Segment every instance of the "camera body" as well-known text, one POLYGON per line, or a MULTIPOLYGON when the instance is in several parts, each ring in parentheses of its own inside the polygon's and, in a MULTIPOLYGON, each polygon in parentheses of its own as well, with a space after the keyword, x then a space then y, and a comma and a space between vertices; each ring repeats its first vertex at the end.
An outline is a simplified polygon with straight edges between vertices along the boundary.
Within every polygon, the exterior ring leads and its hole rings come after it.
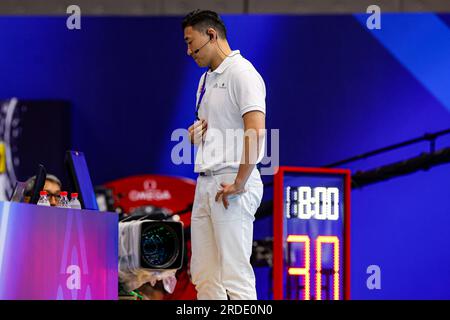
POLYGON ((163 212, 153 210, 149 215, 147 210, 143 212, 136 212, 132 215, 123 219, 119 223, 119 281, 126 290, 133 290, 145 283, 155 284, 159 280, 167 280, 171 279, 175 281, 175 275, 176 271, 182 268, 184 255, 184 238, 183 223, 179 221, 173 221, 171 216, 163 212))

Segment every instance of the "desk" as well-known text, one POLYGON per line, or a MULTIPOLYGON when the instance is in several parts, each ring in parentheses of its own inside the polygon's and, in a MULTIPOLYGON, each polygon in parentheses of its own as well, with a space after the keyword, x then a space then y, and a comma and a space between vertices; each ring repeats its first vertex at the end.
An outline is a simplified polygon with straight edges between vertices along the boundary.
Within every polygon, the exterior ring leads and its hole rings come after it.
POLYGON ((85 210, 66 209, 9 202, 0 202, 0 299, 55 300, 86 300, 118 299, 118 215, 114 213, 109 213, 85 210))

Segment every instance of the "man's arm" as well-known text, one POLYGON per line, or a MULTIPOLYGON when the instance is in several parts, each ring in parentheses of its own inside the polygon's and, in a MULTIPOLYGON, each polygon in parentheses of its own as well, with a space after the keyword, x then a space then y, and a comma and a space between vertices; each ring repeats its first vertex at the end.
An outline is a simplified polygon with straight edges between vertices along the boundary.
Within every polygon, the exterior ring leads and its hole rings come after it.
POLYGON ((257 162, 259 156, 261 144, 263 143, 265 124, 265 114, 259 111, 251 111, 243 115, 244 125, 244 133, 245 131, 242 157, 238 173, 235 180, 235 185, 243 189, 247 181, 257 162))
POLYGON ((244 133, 243 149, 240 166, 234 184, 229 185, 222 183, 223 189, 218 192, 215 198, 217 202, 222 196, 222 201, 225 207, 228 208, 228 196, 234 194, 239 194, 245 192, 244 187, 255 166, 259 156, 261 144, 263 144, 265 124, 265 114, 260 111, 251 111, 243 114, 244 128, 245 135, 244 133))

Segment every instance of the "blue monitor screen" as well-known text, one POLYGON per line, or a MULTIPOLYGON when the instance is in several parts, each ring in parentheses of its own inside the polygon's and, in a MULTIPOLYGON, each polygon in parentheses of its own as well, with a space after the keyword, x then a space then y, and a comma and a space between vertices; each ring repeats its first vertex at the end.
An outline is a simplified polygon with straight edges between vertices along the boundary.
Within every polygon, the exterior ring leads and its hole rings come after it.
POLYGON ((80 201, 83 208, 88 209, 94 210, 98 210, 98 206, 95 194, 91 180, 87 164, 83 153, 78 151, 70 151, 70 160, 71 170, 74 177, 76 188, 79 194, 80 201))

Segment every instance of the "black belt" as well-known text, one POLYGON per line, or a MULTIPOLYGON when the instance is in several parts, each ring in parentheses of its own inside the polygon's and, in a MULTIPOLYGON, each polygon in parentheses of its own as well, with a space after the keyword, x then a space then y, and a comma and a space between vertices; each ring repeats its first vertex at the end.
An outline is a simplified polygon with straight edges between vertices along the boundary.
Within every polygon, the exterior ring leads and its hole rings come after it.
POLYGON ((222 170, 213 171, 199 172, 199 176, 213 176, 223 174, 233 174, 231 173, 237 174, 237 171, 233 170, 221 169, 222 170))

